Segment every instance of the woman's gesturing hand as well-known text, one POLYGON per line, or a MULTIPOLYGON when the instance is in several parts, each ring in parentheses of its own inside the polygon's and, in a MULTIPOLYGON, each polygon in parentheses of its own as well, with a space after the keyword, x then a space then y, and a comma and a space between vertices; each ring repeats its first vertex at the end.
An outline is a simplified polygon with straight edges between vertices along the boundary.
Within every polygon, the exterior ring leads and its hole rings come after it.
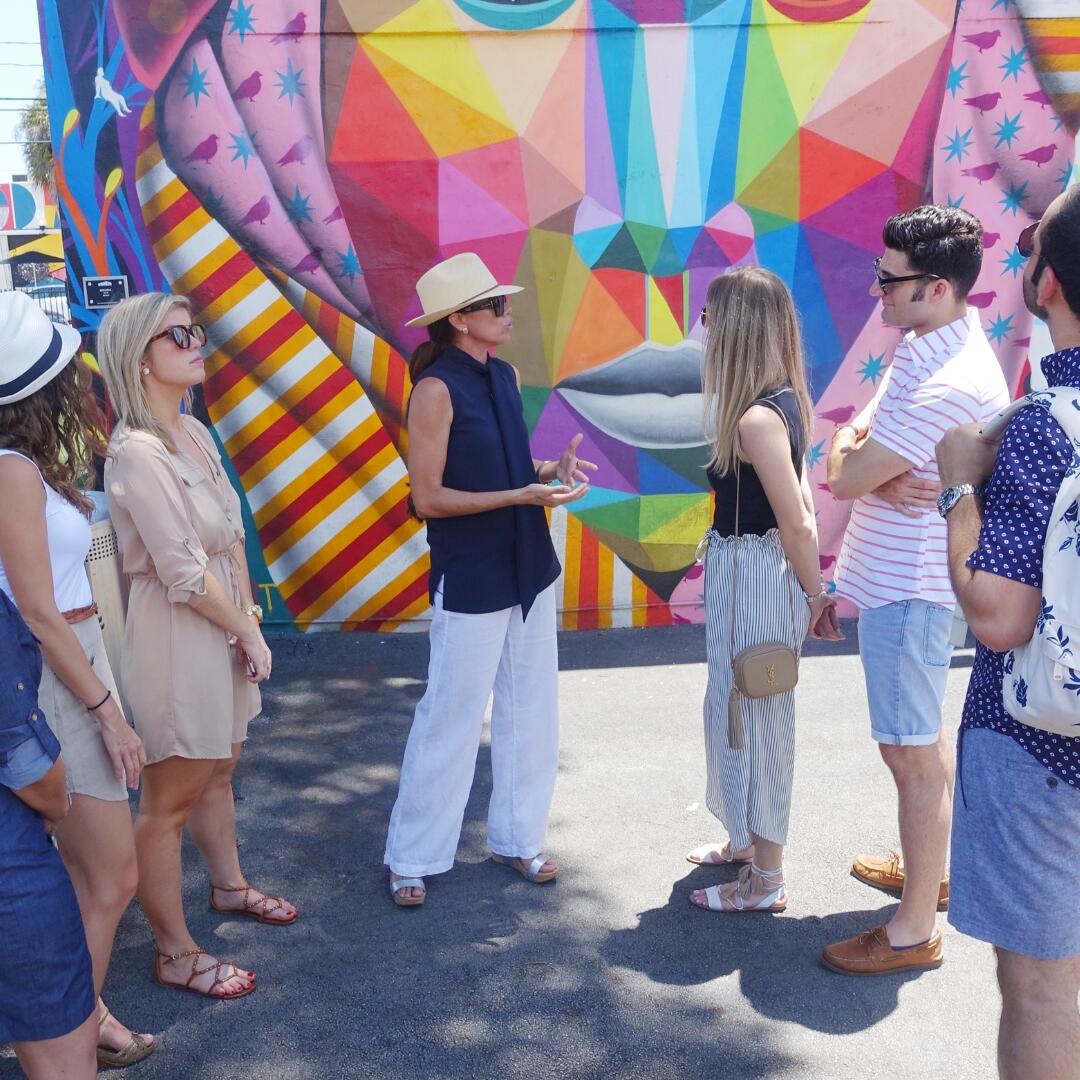
POLYGON ((535 483, 520 489, 522 496, 522 501, 529 505, 538 505, 550 507, 558 507, 576 501, 584 496, 589 490, 586 482, 573 489, 563 484, 557 485, 550 485, 535 483))
POLYGON ((576 484, 589 484, 589 479, 585 472, 597 472, 598 465, 577 457, 577 449, 583 439, 583 434, 578 432, 571 440, 556 463, 556 476, 561 484, 571 488, 576 484))
POLYGON ((133 790, 138 790, 142 770, 147 760, 141 739, 127 722, 114 698, 110 697, 95 713, 97 718, 103 743, 118 781, 126 779, 127 786, 133 790))
POLYGON ((809 605, 810 609, 809 632, 812 637, 825 640, 843 640, 844 636, 840 630, 836 612, 837 602, 831 595, 817 596, 809 605))
POLYGON ((256 623, 250 633, 239 640, 238 662, 247 666, 247 678, 254 683, 260 683, 270 677, 272 662, 271 652, 256 623))

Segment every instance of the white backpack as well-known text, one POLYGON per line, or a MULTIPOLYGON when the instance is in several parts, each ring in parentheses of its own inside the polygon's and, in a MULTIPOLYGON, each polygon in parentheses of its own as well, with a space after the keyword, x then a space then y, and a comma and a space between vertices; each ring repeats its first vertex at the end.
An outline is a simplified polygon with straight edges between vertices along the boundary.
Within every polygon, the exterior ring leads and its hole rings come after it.
POLYGON ((1003 696, 1005 709, 1014 719, 1028 726, 1061 735, 1080 739, 1080 391, 1066 387, 1057 387, 1032 393, 1014 403, 984 428, 984 433, 992 437, 1000 433, 1014 412, 1029 405, 1047 410, 1062 427, 1073 445, 1073 457, 1054 503, 1044 546, 1041 610, 1030 642, 1004 654, 1003 696))

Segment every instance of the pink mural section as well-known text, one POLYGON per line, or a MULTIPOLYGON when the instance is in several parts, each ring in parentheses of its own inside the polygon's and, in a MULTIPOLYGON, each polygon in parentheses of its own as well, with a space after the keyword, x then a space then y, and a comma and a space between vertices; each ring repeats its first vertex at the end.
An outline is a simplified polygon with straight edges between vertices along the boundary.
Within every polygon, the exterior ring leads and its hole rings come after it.
MULTIPOLYGON (((421 337, 403 324, 418 311, 413 282, 433 262, 462 250, 477 250, 498 276, 526 286, 514 302, 515 336, 505 356, 519 367, 535 456, 552 457, 575 431, 600 469, 588 497, 551 520, 563 564, 563 626, 661 625, 700 619, 701 578, 692 556, 711 515, 701 417, 699 312, 711 278, 739 265, 768 265, 790 284, 803 320, 818 420, 807 462, 817 501, 825 577, 829 577, 849 510, 826 490, 823 458, 833 431, 875 392, 896 342, 868 291, 886 217, 927 200, 964 205, 986 224, 985 267, 972 297, 1011 384, 1023 380, 1032 328, 1021 299, 1016 233, 1074 178, 1074 136, 1080 108, 1080 18, 1063 18, 1053 0, 696 0, 649 5, 619 0, 377 0, 213 0, 170 6, 143 0, 106 0, 101 11, 41 0, 63 199, 73 229, 68 261, 78 273, 127 272, 137 288, 164 285, 192 296, 214 348, 204 400, 250 514, 251 558, 274 601, 275 619, 301 628, 405 629, 425 623, 427 566, 423 527, 407 515, 403 412, 409 389, 404 358, 421 337)), ((95 313, 75 311, 92 329, 95 313)))

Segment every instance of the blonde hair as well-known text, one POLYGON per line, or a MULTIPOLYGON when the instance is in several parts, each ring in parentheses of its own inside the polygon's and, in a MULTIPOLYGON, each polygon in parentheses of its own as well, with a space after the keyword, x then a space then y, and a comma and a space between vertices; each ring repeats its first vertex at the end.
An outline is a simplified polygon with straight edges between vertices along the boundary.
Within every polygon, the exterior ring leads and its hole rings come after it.
MULTIPOLYGON (((176 448, 170 435, 155 418, 151 410, 140 370, 151 338, 162 320, 172 311, 179 308, 191 313, 191 304, 188 298, 178 295, 154 292, 125 299, 106 313, 98 330, 97 341, 98 359, 111 402, 116 412, 118 429, 145 431, 159 437, 169 450, 175 452, 176 448)), ((190 410, 191 400, 189 391, 184 405, 190 410)))
POLYGON ((710 283, 706 298, 706 338, 703 359, 704 426, 713 446, 707 468, 722 475, 731 472, 742 453, 737 426, 744 413, 757 398, 788 385, 795 392, 801 421, 802 444, 809 445, 813 424, 813 408, 807 382, 799 322, 790 291, 780 278, 764 268, 746 267, 719 276, 710 283))

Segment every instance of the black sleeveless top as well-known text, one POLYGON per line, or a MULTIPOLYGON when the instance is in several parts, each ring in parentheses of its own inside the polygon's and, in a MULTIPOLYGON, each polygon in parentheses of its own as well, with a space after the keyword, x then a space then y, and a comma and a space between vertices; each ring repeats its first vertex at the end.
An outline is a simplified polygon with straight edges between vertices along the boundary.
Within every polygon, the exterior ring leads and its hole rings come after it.
MULTIPOLYGON (((542 506, 507 506, 477 514, 430 518, 426 522, 431 561, 429 596, 442 584, 444 610, 465 613, 488 613, 520 605, 525 618, 536 596, 559 577, 560 567, 542 506)), ((420 378, 437 378, 447 386, 453 411, 443 475, 443 486, 469 492, 501 491, 522 487, 536 481, 522 403, 512 366, 492 356, 483 364, 454 346, 442 352, 420 378)))
MULTIPOLYGON (((741 490, 739 514, 739 534, 763 535, 777 526, 777 522, 755 469, 744 460, 739 467, 741 478, 741 490)), ((805 450, 801 418, 795 393, 790 387, 784 387, 756 399, 752 404, 770 407, 786 420, 791 448, 792 462, 797 475, 801 478, 805 450)), ((734 470, 723 476, 710 469, 707 476, 715 494, 714 503, 713 528, 720 536, 733 536, 735 532, 736 474, 734 470)))

